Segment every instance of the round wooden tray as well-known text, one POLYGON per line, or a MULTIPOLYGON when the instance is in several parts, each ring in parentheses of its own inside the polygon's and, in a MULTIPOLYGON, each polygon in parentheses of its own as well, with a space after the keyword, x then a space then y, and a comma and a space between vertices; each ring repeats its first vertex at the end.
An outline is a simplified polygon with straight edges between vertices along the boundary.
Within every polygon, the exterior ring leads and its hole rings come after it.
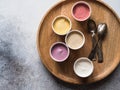
POLYGON ((102 63, 98 63, 97 61, 93 61, 94 65, 95 68, 93 73, 89 78, 83 79, 76 76, 73 70, 73 65, 76 59, 80 58, 81 57, 87 57, 89 54, 92 47, 91 38, 91 34, 88 33, 86 27, 86 22, 78 22, 74 20, 71 14, 71 11, 72 5, 76 2, 81 0, 71 0, 65 1, 61 1, 50 9, 46 14, 43 19, 38 29, 37 40, 37 47, 42 61, 45 66, 53 75, 62 80, 69 83, 76 84, 81 84, 92 83, 100 80, 108 76, 118 65, 120 61, 120 21, 118 17, 113 10, 104 3, 101 1, 87 0, 83 0, 86 1, 91 5, 92 9, 92 13, 91 18, 95 20, 98 26, 99 23, 106 23, 108 27, 108 32, 106 37, 104 41, 103 42, 103 46, 104 62, 102 63), (72 29, 78 29, 82 31, 84 33, 86 40, 84 47, 82 49, 75 51, 71 50, 69 58, 64 62, 60 63, 58 63, 52 60, 49 54, 49 50, 51 45, 55 42, 57 41, 61 41, 64 42, 64 36, 59 36, 54 33, 51 26, 53 19, 59 15, 65 15, 69 17, 71 19, 72 23, 72 29))

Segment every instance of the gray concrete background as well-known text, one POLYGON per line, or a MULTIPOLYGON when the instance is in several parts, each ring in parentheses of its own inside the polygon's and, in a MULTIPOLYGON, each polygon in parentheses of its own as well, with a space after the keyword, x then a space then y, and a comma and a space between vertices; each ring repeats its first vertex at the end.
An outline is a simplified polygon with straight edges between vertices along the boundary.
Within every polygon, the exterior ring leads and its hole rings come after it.
MULTIPOLYGON (((36 48, 36 35, 38 26, 43 16, 48 9, 57 2, 59 1, 57 0, 0 0, 0 90, 120 90, 120 64, 118 67, 110 76, 103 80, 99 82, 89 85, 81 86, 71 85, 63 82, 57 79, 48 72, 41 62, 36 48)), ((114 9, 118 14, 120 17, 120 1, 118 0, 105 0, 105 2, 112 6, 114 9)))

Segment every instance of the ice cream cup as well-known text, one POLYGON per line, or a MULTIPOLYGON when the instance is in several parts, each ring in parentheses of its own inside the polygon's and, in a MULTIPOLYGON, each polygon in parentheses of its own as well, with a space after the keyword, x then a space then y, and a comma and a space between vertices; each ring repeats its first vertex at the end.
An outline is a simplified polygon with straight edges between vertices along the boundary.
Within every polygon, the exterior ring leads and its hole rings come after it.
POLYGON ((60 16, 55 17, 52 23, 52 30, 58 35, 66 35, 71 29, 72 25, 71 21, 67 16, 63 15, 58 15, 60 16))
POLYGON ((78 21, 86 21, 91 15, 91 10, 92 12, 91 7, 92 6, 88 5, 90 4, 84 1, 79 1, 75 3, 72 8, 71 11, 73 18, 78 21))
POLYGON ((55 42, 55 43, 51 45, 50 50, 50 55, 53 60, 57 62, 62 62, 66 60, 69 56, 70 52, 69 49, 65 43, 61 42, 55 42))

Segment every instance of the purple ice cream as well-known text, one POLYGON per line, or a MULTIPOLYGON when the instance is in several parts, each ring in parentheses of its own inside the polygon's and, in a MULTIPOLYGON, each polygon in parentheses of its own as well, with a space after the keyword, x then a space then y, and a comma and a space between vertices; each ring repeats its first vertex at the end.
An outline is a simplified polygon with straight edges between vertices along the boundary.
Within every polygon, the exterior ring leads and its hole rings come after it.
POLYGON ((54 45, 51 49, 51 53, 52 57, 58 61, 62 61, 66 59, 68 56, 68 52, 69 54, 68 48, 66 47, 67 46, 61 43, 58 43, 54 45))

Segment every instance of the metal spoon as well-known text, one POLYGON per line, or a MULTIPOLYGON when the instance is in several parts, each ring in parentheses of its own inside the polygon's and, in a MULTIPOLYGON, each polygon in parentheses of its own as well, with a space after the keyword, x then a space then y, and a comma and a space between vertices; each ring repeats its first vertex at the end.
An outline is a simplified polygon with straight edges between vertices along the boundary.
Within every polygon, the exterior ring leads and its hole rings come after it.
MULTIPOLYGON (((96 52, 96 49, 100 41, 100 45, 101 43, 101 39, 102 41, 105 36, 107 32, 107 25, 104 23, 102 23, 98 25, 98 34, 99 32, 98 37, 98 41, 95 46, 90 53, 88 57, 88 58, 92 60, 96 52)), ((101 49, 100 50, 99 48, 98 53, 99 62, 102 62, 103 60, 103 53, 101 49)), ((101 46, 102 46, 102 45, 101 44, 101 46)))
MULTIPOLYGON (((91 33, 92 33, 92 50, 95 46, 96 40, 95 34, 97 30, 96 24, 94 20, 90 19, 89 19, 87 23, 88 32, 91 33)), ((95 58, 95 55, 94 56, 95 58)))
POLYGON ((102 41, 106 35, 107 31, 107 25, 104 23, 100 23, 102 24, 99 24, 97 29, 98 37, 99 43, 98 41, 99 47, 97 51, 98 57, 98 62, 101 62, 99 63, 103 62, 103 58, 102 45, 102 41))

